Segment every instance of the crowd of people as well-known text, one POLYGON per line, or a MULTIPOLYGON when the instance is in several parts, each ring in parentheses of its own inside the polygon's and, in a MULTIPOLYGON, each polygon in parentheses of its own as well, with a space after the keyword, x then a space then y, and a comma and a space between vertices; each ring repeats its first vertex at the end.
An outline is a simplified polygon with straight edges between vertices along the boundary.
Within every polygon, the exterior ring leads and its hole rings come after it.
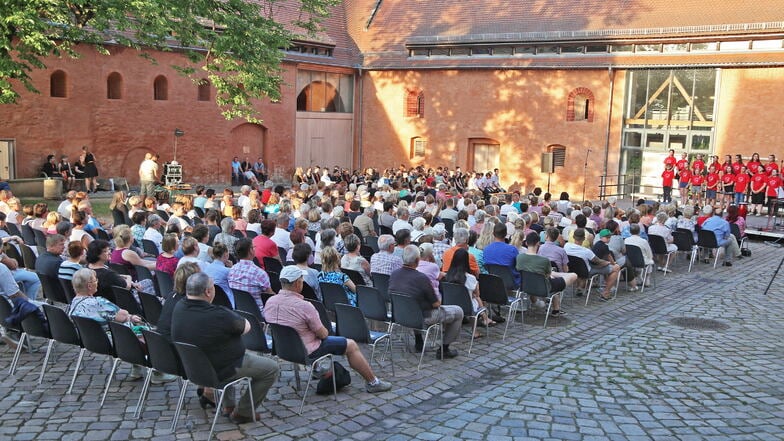
MULTIPOLYGON (((278 365, 270 358, 245 351, 241 336, 250 331, 250 324, 227 307, 211 304, 220 290, 231 306, 235 306, 235 291, 249 293, 267 323, 289 326, 297 332, 311 358, 327 354, 345 355, 351 367, 364 378, 366 391, 373 393, 389 390, 393 385, 377 377, 354 341, 330 334, 310 300, 320 301, 322 283, 339 284, 351 306, 357 306, 359 285, 374 285, 378 275, 389 276, 388 291, 415 298, 427 325, 440 322, 445 330, 437 352, 437 358, 458 358, 457 342, 465 312, 460 306, 444 304, 440 285, 451 282, 465 287, 478 320, 489 327, 504 320, 497 309, 483 303, 478 278, 497 267, 509 272, 509 292, 522 292, 521 271, 544 275, 551 294, 574 286, 575 296, 587 295, 587 279, 579 277, 573 262, 581 262, 588 274, 601 276, 600 299, 609 301, 615 294, 622 267, 627 269, 628 288, 633 292, 656 271, 672 271, 649 246, 648 236, 661 235, 670 251, 677 249, 672 236, 679 230, 695 235, 700 228, 714 233, 728 267, 741 254, 730 224, 746 228, 735 204, 730 206, 725 220, 722 206, 705 205, 698 218, 691 206, 640 204, 629 211, 617 207, 617 200, 573 202, 565 191, 556 198, 536 187, 531 193, 501 192, 497 172, 463 174, 459 168, 366 170, 360 173, 316 168, 297 171, 290 186, 251 178, 236 194, 230 187, 220 192, 197 185, 193 194, 180 194, 171 201, 116 192, 110 205, 112 221, 95 218, 88 193, 70 191, 54 211, 44 203, 21 207, 10 191, 0 191, 0 237, 7 248, 27 246, 16 230, 27 225, 46 234, 46 248, 37 251, 36 273, 71 281, 77 298, 68 306, 71 314, 92 318, 106 326, 109 320, 135 325, 142 320, 113 304, 113 287, 153 293, 152 281, 141 275, 155 270, 172 275, 173 291, 161 293, 162 311, 157 328, 165 337, 202 347, 222 381, 247 376, 253 379, 254 406, 258 406, 278 377, 278 365), (633 268, 626 252, 631 245, 641 248, 646 269, 633 268), (360 278, 352 278, 343 269, 356 271, 360 278)), ((14 301, 37 301, 41 285, 35 272, 23 269, 4 253, 0 258, 0 294, 14 301)), ((223 412, 236 422, 250 421, 255 411, 246 400, 227 402, 223 412)), ((556 295, 548 312, 554 317, 566 316, 556 295)), ((214 393, 208 389, 200 392, 202 406, 214 405, 214 393)), ((532 308, 546 310, 545 296, 530 296, 532 308)), ((416 350, 424 350, 422 334, 414 333, 416 350)), ((15 344, 7 332, 5 342, 15 344)), ((172 380, 160 374, 157 381, 172 380)))

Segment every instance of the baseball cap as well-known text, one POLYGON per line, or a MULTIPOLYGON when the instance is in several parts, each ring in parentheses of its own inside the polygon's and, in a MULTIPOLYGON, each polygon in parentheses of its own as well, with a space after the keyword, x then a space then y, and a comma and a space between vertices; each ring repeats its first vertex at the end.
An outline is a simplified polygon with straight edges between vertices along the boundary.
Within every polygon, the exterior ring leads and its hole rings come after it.
POLYGON ((280 273, 279 278, 282 283, 292 283, 299 279, 303 277, 302 269, 294 265, 290 265, 283 268, 280 273))
POLYGON ((607 229, 603 229, 599 232, 599 236, 602 237, 607 237, 612 235, 612 233, 607 229))

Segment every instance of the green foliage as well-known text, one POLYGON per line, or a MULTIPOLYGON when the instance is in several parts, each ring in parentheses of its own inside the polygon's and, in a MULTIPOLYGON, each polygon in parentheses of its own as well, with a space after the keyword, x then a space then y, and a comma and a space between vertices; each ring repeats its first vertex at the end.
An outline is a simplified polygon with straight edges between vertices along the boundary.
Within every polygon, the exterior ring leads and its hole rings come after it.
POLYGON ((196 80, 206 77, 216 89, 216 101, 227 119, 242 118, 257 122, 257 111, 252 107, 255 99, 267 98, 273 101, 280 99, 282 49, 288 47, 293 39, 312 35, 319 30, 321 22, 339 0, 17 0, 1 0, 0 5, 0 103, 16 103, 19 97, 18 86, 37 93, 29 75, 32 70, 45 68, 44 57, 78 56, 75 44, 93 44, 100 52, 108 55, 107 45, 118 45, 137 49, 142 56, 154 62, 154 55, 144 49, 183 52, 183 64, 173 66, 180 73, 196 80), (274 17, 293 7, 297 8, 293 22, 286 24, 276 21, 274 17))

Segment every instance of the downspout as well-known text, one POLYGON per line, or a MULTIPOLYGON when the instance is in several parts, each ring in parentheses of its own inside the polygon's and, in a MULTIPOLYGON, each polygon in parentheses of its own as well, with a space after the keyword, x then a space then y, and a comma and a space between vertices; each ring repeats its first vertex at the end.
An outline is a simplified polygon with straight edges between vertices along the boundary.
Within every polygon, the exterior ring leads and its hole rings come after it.
POLYGON ((357 68, 358 76, 357 84, 358 82, 359 93, 357 97, 357 105, 355 105, 355 116, 357 123, 358 161, 358 170, 364 170, 363 161, 363 92, 364 88, 363 86, 364 80, 362 66, 358 64, 357 68))
POLYGON ((610 91, 609 96, 607 114, 607 121, 605 141, 604 152, 604 161, 600 192, 600 199, 603 199, 606 191, 606 181, 608 173, 609 146, 613 104, 614 94, 614 78, 615 72, 612 66, 608 66, 608 71, 610 91))

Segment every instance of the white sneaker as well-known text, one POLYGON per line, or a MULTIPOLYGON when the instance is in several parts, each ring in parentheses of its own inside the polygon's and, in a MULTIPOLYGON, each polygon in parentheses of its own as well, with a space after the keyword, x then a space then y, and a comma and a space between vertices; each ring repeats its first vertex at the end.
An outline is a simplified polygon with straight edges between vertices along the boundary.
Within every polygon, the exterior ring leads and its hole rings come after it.
POLYGON ((544 309, 546 306, 545 302, 541 299, 537 299, 534 306, 539 309, 544 309))

